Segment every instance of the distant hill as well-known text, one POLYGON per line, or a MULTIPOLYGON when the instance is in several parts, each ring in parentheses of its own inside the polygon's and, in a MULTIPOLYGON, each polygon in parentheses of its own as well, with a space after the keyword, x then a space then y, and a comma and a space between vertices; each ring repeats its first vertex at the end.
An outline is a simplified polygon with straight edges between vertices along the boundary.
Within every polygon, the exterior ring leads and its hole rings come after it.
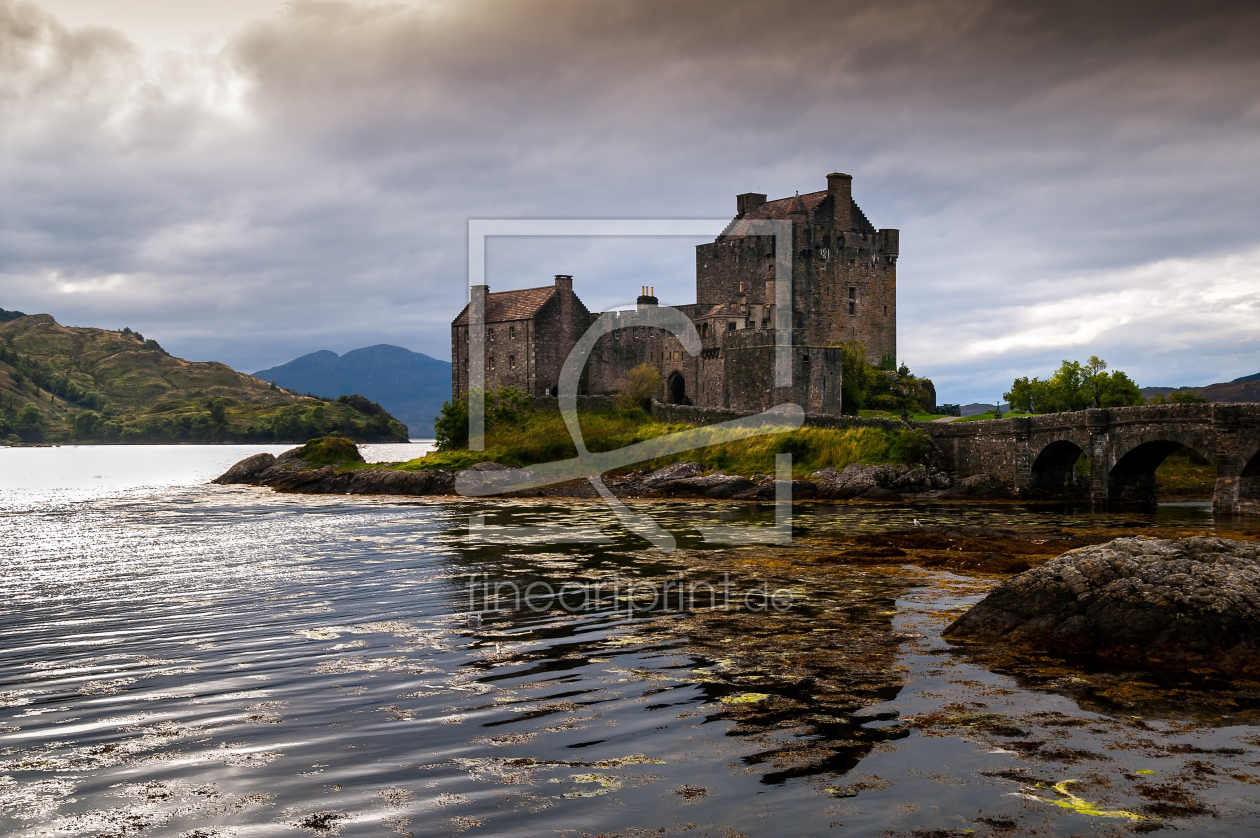
POLYGON ((1156 395, 1166 395, 1182 391, 1188 391, 1210 402, 1229 403, 1260 403, 1260 374, 1240 378, 1228 383, 1219 383, 1197 387, 1184 386, 1180 387, 1149 387, 1141 388, 1142 395, 1148 399, 1156 395))
POLYGON ((1228 383, 1219 383, 1202 387, 1194 388, 1196 393, 1211 402, 1250 403, 1260 403, 1260 379, 1254 375, 1228 383))
POLYGON ((90 441, 99 442, 205 442, 254 441, 300 442, 334 433, 365 441, 405 440, 408 430, 381 407, 364 398, 338 400, 330 403, 303 397, 214 362, 191 362, 171 356, 156 342, 128 329, 118 331, 60 326, 49 314, 23 316, 0 323, 0 440, 32 442, 90 441))
POLYGON ((300 392, 329 396, 357 393, 375 401, 408 426, 413 437, 432 436, 433 422, 443 403, 451 397, 451 364, 398 346, 381 344, 351 351, 342 356, 327 350, 311 353, 279 366, 254 373, 255 377, 300 392))

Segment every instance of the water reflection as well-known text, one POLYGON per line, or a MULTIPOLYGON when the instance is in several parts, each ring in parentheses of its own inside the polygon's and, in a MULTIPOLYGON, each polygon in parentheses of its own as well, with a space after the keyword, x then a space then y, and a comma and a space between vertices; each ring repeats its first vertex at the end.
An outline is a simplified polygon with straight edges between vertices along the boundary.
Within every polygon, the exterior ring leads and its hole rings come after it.
POLYGON ((917 546, 890 560, 860 538, 888 532, 1014 530, 1031 543, 1050 533, 1195 532, 1246 525, 1213 520, 1204 508, 1162 508, 1155 516, 1094 516, 1077 510, 1008 505, 917 508, 799 505, 793 547, 717 548, 699 541, 698 526, 771 523, 774 510, 692 503, 651 504, 652 515, 680 538, 673 556, 645 550, 598 504, 462 503, 283 496, 249 488, 191 486, 94 495, 53 506, 6 500, 0 531, 0 829, 14 835, 446 834, 809 834, 964 834, 1070 834, 1163 825, 1240 835, 1253 829, 1260 740, 1245 714, 1255 703, 1234 684, 1226 713, 1191 683, 1150 706, 1147 682, 1041 660, 983 660, 960 654, 939 639, 940 628, 993 583, 984 573, 915 568, 917 546), (585 609, 485 608, 469 623, 469 577, 514 585, 683 580, 791 592, 791 609, 752 610, 737 596, 731 607, 632 609, 607 589, 585 609), (467 544, 470 514, 505 524, 586 523, 609 533, 607 545, 467 544))

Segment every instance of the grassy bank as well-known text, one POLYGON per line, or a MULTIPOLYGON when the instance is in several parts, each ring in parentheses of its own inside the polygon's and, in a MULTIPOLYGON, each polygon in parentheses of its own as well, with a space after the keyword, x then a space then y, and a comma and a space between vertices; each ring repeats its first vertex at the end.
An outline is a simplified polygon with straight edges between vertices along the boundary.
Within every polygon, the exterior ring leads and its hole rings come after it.
MULTIPOLYGON (((920 463, 928 452, 927 437, 920 432, 873 428, 829 429, 808 427, 785 433, 738 440, 652 460, 634 468, 659 468, 676 462, 697 461, 707 468, 740 475, 773 474, 776 453, 793 453, 794 474, 800 477, 829 466, 840 470, 853 463, 920 463)), ((559 412, 532 412, 491 425, 487 435, 487 449, 481 453, 461 449, 441 450, 396 467, 404 470, 465 468, 477 462, 488 461, 518 467, 576 457, 577 452, 559 412)), ((694 426, 657 422, 642 412, 622 413, 610 410, 581 413, 579 417, 585 443, 592 452, 612 451, 635 443, 687 430, 694 426)))
POLYGON ((1210 500, 1214 492, 1216 477, 1216 468, 1205 459, 1193 452, 1184 451, 1170 455, 1156 470, 1157 495, 1160 500, 1210 500))

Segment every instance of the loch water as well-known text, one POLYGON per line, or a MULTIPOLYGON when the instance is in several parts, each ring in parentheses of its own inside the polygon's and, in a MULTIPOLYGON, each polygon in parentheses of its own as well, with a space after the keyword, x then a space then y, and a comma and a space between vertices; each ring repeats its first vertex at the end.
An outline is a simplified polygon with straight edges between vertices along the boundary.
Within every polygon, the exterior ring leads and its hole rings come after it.
MULTIPOLYGON (((1156 513, 1093 514, 1081 509, 1009 505, 902 506, 797 504, 793 545, 710 546, 696 534, 706 524, 757 527, 774 523, 774 509, 730 503, 632 503, 678 537, 679 550, 665 555, 625 531, 603 503, 299 496, 207 482, 257 446, 72 447, 0 450, 0 834, 17 836, 580 835, 794 836, 1117 835, 1177 829, 1216 835, 1252 835, 1260 826, 1260 685, 1109 672, 1052 660, 992 661, 949 646, 939 634, 961 608, 980 599, 995 580, 907 566, 854 566, 817 560, 843 535, 926 525, 1257 536, 1260 524, 1215 519, 1207 504, 1164 505, 1156 513), (556 543, 556 526, 604 535, 602 542, 556 543)), ((365 447, 369 460, 400 459, 421 446, 365 447)))

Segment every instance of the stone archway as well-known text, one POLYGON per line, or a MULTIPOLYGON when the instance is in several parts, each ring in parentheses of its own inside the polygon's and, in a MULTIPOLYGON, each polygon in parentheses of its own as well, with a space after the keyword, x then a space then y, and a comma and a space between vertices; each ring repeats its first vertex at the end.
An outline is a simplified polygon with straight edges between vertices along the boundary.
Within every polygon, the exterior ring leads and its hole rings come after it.
POLYGON ((1075 467, 1083 452, 1082 448, 1070 440, 1057 440, 1046 445, 1037 456, 1031 467, 1031 476, 1029 490, 1031 494, 1057 496, 1067 494, 1077 494, 1075 467))
POLYGON ((681 373, 675 371, 671 373, 667 380, 667 401, 671 404, 684 404, 686 399, 686 389, 685 380, 681 373))
POLYGON ((1260 451, 1258 451, 1243 469, 1238 480, 1238 502, 1236 511, 1241 514, 1254 515, 1260 515, 1260 451))
POLYGON ((1108 503, 1112 505, 1150 507, 1156 504, 1156 470, 1168 456, 1180 450, 1196 450, 1174 440, 1161 439, 1143 442, 1132 448, 1119 458, 1108 473, 1108 503))

